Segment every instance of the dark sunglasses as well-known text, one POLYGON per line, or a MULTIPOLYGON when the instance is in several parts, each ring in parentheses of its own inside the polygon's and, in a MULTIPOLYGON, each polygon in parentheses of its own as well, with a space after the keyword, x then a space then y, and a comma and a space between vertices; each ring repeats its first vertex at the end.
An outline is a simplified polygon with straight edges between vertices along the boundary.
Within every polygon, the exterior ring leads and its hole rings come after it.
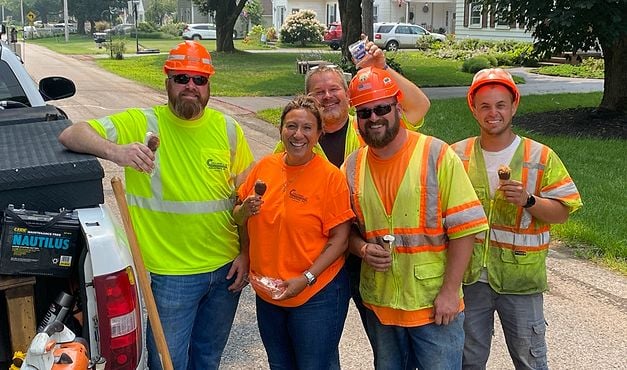
POLYGON ((358 118, 363 119, 367 119, 371 117, 373 111, 377 116, 383 116, 391 112, 392 108, 392 107, 396 105, 396 103, 392 103, 390 104, 384 105, 380 105, 373 108, 365 108, 356 110, 356 114, 358 118))
POLYGON ((204 76, 190 76, 186 74, 177 74, 170 77, 168 79, 172 79, 175 83, 184 85, 188 83, 191 79, 194 83, 195 85, 199 86, 203 86, 207 84, 208 82, 208 78, 204 76))

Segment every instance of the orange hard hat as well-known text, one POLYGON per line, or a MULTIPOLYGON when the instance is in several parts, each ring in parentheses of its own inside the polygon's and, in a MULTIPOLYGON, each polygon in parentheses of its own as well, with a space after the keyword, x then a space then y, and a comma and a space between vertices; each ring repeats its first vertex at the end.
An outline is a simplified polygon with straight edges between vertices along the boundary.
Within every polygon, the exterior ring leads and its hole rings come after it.
POLYGON ((402 96, 400 89, 388 71, 374 67, 367 67, 358 71, 354 78, 350 82, 348 91, 351 105, 356 106, 362 105, 373 101, 395 96, 400 100, 402 96))
POLYGON ((213 67, 210 53, 200 44, 194 41, 184 41, 171 50, 164 65, 164 71, 167 75, 169 71, 177 71, 196 72, 205 74, 209 76, 213 75, 215 71, 213 67))
POLYGON ((489 69, 483 69, 476 73, 467 94, 467 101, 470 109, 474 111, 474 97, 478 90, 482 87, 489 84, 498 84, 507 88, 512 94, 514 103, 518 104, 520 100, 520 93, 510 73, 503 69, 499 68, 491 68, 489 69))

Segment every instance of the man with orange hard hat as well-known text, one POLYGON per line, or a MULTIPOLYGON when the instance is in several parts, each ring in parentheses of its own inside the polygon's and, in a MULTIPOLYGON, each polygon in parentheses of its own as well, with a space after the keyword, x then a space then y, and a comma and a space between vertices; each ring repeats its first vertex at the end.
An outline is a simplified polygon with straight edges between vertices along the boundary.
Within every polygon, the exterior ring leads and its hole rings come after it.
MULTIPOLYGON (((217 369, 228 338, 249 264, 245 245, 240 246, 238 232, 232 213, 235 192, 253 162, 253 156, 239 124, 231 117, 206 107, 210 94, 210 77, 215 73, 210 54, 201 44, 186 40, 171 50, 164 66, 168 104, 145 109, 134 108, 99 119, 75 124, 63 131, 59 138, 62 144, 74 151, 94 154, 124 167, 130 215, 137 235, 145 265, 151 276, 151 284, 174 369, 217 369)), ((161 369, 153 334, 149 329, 147 341, 150 369, 161 369)))
POLYGON ((463 369, 485 369, 489 355, 494 328, 494 311, 498 313, 510 355, 516 369, 548 369, 545 337, 546 323, 543 311, 543 292, 547 289, 546 260, 550 239, 550 224, 565 222, 571 213, 582 205, 578 190, 557 154, 548 147, 535 141, 515 134, 512 129, 512 120, 520 102, 520 93, 510 73, 498 67, 477 72, 467 94, 468 104, 480 127, 480 135, 463 140, 452 146, 461 159, 488 218, 489 230, 476 235, 471 261, 464 275, 464 298, 466 309, 463 369))
POLYGON ((376 369, 405 369, 409 365, 423 369, 457 369, 461 367, 463 343, 463 302, 461 296, 462 277, 471 254, 474 235, 487 229, 487 219, 459 159, 448 145, 439 139, 408 130, 401 125, 402 93, 393 76, 386 70, 373 67, 360 69, 349 85, 350 100, 356 111, 359 132, 367 145, 350 154, 342 167, 349 184, 353 209, 357 217, 357 225, 349 240, 350 251, 362 258, 360 292, 365 306, 367 330, 374 347, 376 369))

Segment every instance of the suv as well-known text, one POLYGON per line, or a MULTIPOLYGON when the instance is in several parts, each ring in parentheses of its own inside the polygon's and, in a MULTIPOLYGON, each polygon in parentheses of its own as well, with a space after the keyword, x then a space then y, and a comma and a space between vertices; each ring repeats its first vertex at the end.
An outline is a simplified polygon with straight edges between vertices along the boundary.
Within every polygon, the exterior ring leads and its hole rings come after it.
MULTIPOLYGON (((57 297, 69 297, 71 302, 65 309, 69 312, 62 322, 78 336, 85 339, 91 366, 98 363, 98 369, 120 369, 133 370, 146 368, 145 333, 146 320, 134 265, 123 230, 104 203, 102 180, 104 173, 99 161, 93 156, 71 152, 62 147, 57 139, 58 133, 71 124, 63 111, 45 102, 70 97, 76 92, 74 82, 62 77, 48 77, 41 80, 38 87, 30 77, 19 58, 0 40, 0 216, 1 244, 0 275, 16 275, 15 279, 26 279, 34 283, 31 299, 35 315, 34 322, 38 324, 48 323, 47 309, 58 301, 57 297), (67 234, 54 234, 47 228, 58 223, 72 230, 71 254, 66 252, 65 244, 49 247, 53 241, 67 234), (46 224, 43 228, 34 226, 33 219, 46 224)), ((0 307, 0 368, 10 360, 7 340, 13 337, 5 325, 7 311, 3 301, 0 307)), ((36 336, 26 324, 17 334, 23 338, 36 336)), ((3 282, 15 278, 8 276, 0 276, 3 282)), ((20 307, 28 314, 30 307, 20 307)), ((18 348, 25 353, 27 348, 18 348)))
MULTIPOLYGON (((199 40, 204 39, 215 40, 217 37, 216 29, 216 25, 211 23, 204 23, 202 24, 190 24, 185 27, 182 34, 183 39, 188 40, 199 40)), ((237 31, 233 30, 233 39, 237 39, 237 31)))
POLYGON ((331 49, 335 50, 339 49, 341 45, 342 33, 342 28, 341 23, 335 22, 329 23, 329 25, 324 35, 323 42, 324 43, 329 45, 331 49))
POLYGON ((430 36, 439 41, 445 41, 447 36, 436 33, 432 33, 417 25, 406 23, 375 23, 373 28, 374 30, 374 42, 378 47, 383 48, 389 51, 395 51, 401 48, 415 48, 417 42, 420 38, 430 36))

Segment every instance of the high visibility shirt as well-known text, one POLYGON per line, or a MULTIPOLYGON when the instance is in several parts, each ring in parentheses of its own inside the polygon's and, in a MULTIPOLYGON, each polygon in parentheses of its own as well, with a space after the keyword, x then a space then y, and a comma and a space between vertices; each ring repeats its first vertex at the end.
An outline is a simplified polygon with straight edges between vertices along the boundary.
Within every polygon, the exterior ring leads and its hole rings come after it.
MULTIPOLYGON (((254 193, 254 185, 257 180, 265 181, 267 187, 259 213, 246 221, 250 242, 250 271, 258 275, 285 280, 300 276, 311 267, 328 246, 330 230, 343 223, 352 220, 354 215, 351 209, 348 188, 345 178, 338 168, 326 160, 317 155, 310 161, 300 166, 289 166, 284 163, 285 153, 267 155, 256 164, 238 191, 239 198, 243 199, 254 193)), ((273 300, 267 292, 261 291, 256 292, 261 299, 278 306, 295 307, 305 303, 332 281, 344 264, 344 255, 341 255, 317 276, 316 283, 307 287, 296 296, 281 301, 273 300)))
MULTIPOLYGON (((446 143, 432 137, 408 131, 408 142, 402 150, 411 150, 409 162, 401 172, 402 180, 381 178, 379 173, 373 172, 369 164, 370 156, 368 147, 361 148, 346 159, 344 167, 351 193, 351 200, 362 236, 368 242, 386 246, 382 236, 390 234, 395 237, 391 268, 385 272, 376 272, 362 260, 360 290, 363 300, 384 324, 410 327, 423 325, 433 322, 433 302, 443 283, 446 265, 448 241, 477 233, 487 229, 487 220, 460 161, 446 143), (375 177, 380 181, 389 181, 399 185, 390 215, 385 211, 385 202, 377 191, 375 177)), ((404 165, 401 161, 391 158, 386 166, 404 165)))
POLYGON ((146 109, 132 109, 97 120, 87 122, 103 137, 118 144, 126 144, 145 141, 146 132, 156 132, 160 138, 160 146, 156 152, 155 167, 152 175, 137 171, 129 167, 125 168, 126 189, 130 215, 136 232, 146 267, 149 271, 160 274, 177 275, 211 272, 232 261, 239 254, 239 239, 232 213, 235 196, 235 177, 243 173, 253 163, 253 157, 240 126, 231 118, 217 111, 206 108, 202 117, 191 121, 180 119, 172 113, 167 105, 146 109))
MULTIPOLYGON (((349 126, 346 131, 346 137, 344 154, 344 158, 347 158, 352 152, 365 145, 365 143, 359 132, 358 124, 356 116, 349 114, 349 126)), ((424 124, 424 118, 415 124, 410 123, 406 120, 404 112, 403 117, 401 121, 402 125, 408 129, 416 132, 424 124)), ((326 159, 328 159, 322 147, 319 143, 317 143, 313 148, 313 152, 326 159)), ((273 153, 279 153, 285 151, 284 143, 280 140, 275 146, 273 153)))
MULTIPOLYGON (((547 290, 546 258, 550 241, 550 225, 532 216, 528 210, 506 201, 503 193, 497 190, 493 199, 490 195, 488 177, 481 148, 475 136, 454 144, 453 148, 461 159, 478 196, 489 218, 490 230, 476 235, 472 258, 464 277, 464 284, 472 284, 478 280, 483 268, 487 268, 489 285, 498 293, 513 294, 532 294, 547 290)), ((582 203, 578 190, 560 159, 549 147, 527 138, 523 137, 510 162, 511 174, 510 179, 520 181, 528 193, 545 198, 558 200, 572 212, 581 207, 582 203)))

